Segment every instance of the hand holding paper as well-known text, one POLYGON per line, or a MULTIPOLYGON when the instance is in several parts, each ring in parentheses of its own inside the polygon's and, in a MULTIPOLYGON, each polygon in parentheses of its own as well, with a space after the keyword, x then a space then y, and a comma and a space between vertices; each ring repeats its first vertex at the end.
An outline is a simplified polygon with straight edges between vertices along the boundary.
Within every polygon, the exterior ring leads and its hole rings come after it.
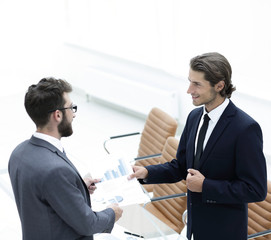
POLYGON ((123 211, 119 206, 117 203, 114 203, 110 205, 106 208, 112 208, 114 210, 115 214, 115 222, 119 220, 119 219, 122 215, 123 211))
POLYGON ((132 174, 131 174, 127 177, 129 181, 130 180, 134 178, 140 179, 144 179, 147 178, 148 174, 148 172, 146 168, 145 167, 137 166, 132 166, 133 172, 132 174))

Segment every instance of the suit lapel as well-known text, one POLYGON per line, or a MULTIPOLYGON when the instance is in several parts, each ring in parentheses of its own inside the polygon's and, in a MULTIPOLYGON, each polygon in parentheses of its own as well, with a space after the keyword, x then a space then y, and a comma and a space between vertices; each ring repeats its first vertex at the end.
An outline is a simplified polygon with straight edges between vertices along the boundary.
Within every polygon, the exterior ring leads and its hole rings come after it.
POLYGON ((221 116, 216 125, 207 143, 200 161, 199 169, 201 168, 208 159, 208 157, 214 146, 220 137, 223 133, 223 132, 230 122, 231 117, 235 114, 236 108, 234 104, 230 101, 229 105, 227 107, 221 116))
POLYGON ((76 172, 79 176, 80 176, 80 175, 77 170, 76 168, 72 163, 67 157, 66 154, 59 151, 56 151, 56 154, 67 162, 76 172))
POLYGON ((88 199, 90 205, 90 203, 89 192, 84 180, 82 178, 80 174, 77 170, 76 168, 68 158, 66 155, 66 153, 63 153, 59 151, 57 151, 56 154, 67 162, 74 170, 77 174, 81 180, 85 188, 86 193, 87 193, 86 195, 88 199))
POLYGON ((54 152, 58 157, 62 158, 65 162, 71 166, 71 167, 79 177, 81 179, 83 186, 84 184, 85 191, 85 195, 87 199, 89 205, 91 206, 90 197, 88 189, 84 181, 79 173, 75 167, 72 163, 67 157, 66 154, 65 154, 60 151, 54 146, 48 142, 44 140, 37 138, 33 136, 32 136, 30 140, 31 143, 38 146, 46 148, 50 151, 54 152))
MULTIPOLYGON (((83 183, 85 187, 87 193, 88 193, 88 191, 87 186, 86 186, 84 181, 74 165, 72 163, 67 157, 66 154, 65 154, 60 151, 54 146, 48 142, 44 140, 37 138, 33 136, 32 136, 30 140, 32 144, 40 146, 46 148, 51 151, 53 152, 61 158, 68 164, 69 164, 79 177, 83 183)), ((89 194, 87 194, 88 198, 89 198, 89 194)))
POLYGON ((200 120, 203 113, 203 108, 201 108, 196 115, 192 125, 190 134, 191 138, 190 142, 191 148, 189 149, 192 149, 188 151, 188 155, 187 158, 189 161, 187 163, 187 168, 193 168, 194 163, 195 147, 195 143, 197 131, 200 120))
POLYGON ((46 148, 51 151, 55 153, 71 166, 75 171, 78 175, 80 175, 75 167, 72 163, 67 157, 65 153, 63 153, 58 149, 50 143, 44 140, 37 138, 33 136, 32 137, 30 140, 32 144, 40 146, 46 148))

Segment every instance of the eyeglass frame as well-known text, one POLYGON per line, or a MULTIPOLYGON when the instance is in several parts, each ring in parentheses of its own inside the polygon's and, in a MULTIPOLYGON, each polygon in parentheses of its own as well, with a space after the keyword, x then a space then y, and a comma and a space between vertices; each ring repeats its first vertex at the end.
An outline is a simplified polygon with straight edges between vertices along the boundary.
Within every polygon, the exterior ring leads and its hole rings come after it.
POLYGON ((77 111, 77 105, 76 104, 72 104, 72 106, 63 108, 59 108, 52 110, 48 111, 48 113, 51 113, 57 110, 61 110, 59 111, 64 110, 70 109, 71 110, 72 110, 73 113, 76 113, 77 111))

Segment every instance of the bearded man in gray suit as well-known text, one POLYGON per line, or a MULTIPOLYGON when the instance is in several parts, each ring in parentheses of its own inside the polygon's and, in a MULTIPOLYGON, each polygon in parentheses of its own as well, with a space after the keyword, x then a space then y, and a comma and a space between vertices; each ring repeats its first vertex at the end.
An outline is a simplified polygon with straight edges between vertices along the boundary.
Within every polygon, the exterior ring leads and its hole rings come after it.
POLYGON ((104 210, 99 212, 94 212, 91 208, 90 194, 95 190, 95 179, 88 178, 83 180, 73 164, 67 157, 61 144, 61 137, 67 137, 73 134, 72 126, 72 122, 78 107, 72 103, 69 94, 72 90, 71 85, 64 80, 52 78, 44 78, 37 84, 30 86, 25 96, 25 107, 28 114, 35 124, 37 129, 31 138, 18 145, 12 153, 9 162, 9 172, 13 190, 22 226, 22 235, 24 240, 52 240, 93 239, 93 234, 104 232, 111 232, 115 222, 122 216, 122 210, 117 204, 113 204, 104 210))

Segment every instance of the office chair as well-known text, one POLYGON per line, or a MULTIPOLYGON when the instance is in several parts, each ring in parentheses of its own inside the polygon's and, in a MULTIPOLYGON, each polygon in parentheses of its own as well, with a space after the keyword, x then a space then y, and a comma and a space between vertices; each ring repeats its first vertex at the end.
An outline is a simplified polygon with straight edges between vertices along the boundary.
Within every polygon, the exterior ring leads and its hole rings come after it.
POLYGON ((248 235, 249 233, 248 239, 263 240, 270 240, 271 238, 271 181, 268 181, 268 191, 267 196, 265 200, 261 202, 249 203, 248 206, 248 235))
MULTIPOLYGON (((186 207, 187 202, 186 195, 187 190, 185 180, 179 182, 170 184, 153 184, 153 197, 149 203, 145 204, 145 209, 147 210, 174 230, 178 233, 181 233, 185 225, 182 219, 186 211, 186 207)), ((179 141, 173 137, 169 137, 166 142, 160 160, 161 164, 172 160, 176 155, 177 150, 179 141)))
MULTIPOLYGON (((175 136, 177 128, 177 121, 167 113, 156 107, 154 107, 150 112, 147 117, 141 136, 138 151, 138 155, 134 160, 136 161, 135 165, 141 166, 145 166, 159 163, 159 159, 161 155, 162 150, 168 137, 171 136, 175 136)), ((117 136, 113 136, 109 139, 104 142, 104 147, 108 154, 109 152, 107 148, 106 149, 106 144, 109 140, 131 136, 141 134, 138 132, 134 132, 136 133, 131 133, 117 136)), ((152 185, 145 185, 144 187, 148 192, 152 192, 152 185)))

